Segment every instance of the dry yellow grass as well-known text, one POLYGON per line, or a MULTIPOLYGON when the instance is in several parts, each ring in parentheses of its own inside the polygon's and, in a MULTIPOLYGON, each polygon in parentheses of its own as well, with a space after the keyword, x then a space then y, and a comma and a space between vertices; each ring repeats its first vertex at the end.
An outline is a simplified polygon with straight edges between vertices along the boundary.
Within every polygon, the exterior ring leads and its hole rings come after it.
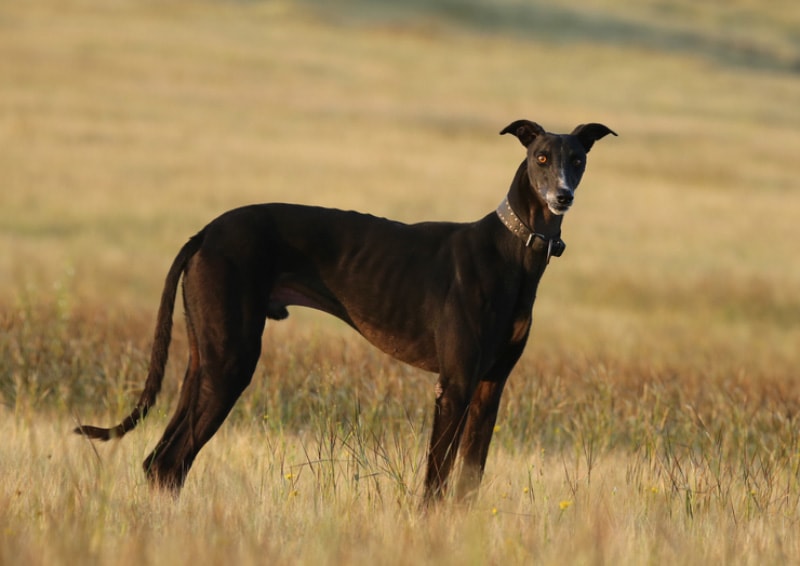
MULTIPOLYGON (((117 443, 94 445, 68 432, 80 420, 115 420, 128 409, 145 369, 146 316, 115 322, 99 312, 74 310, 68 321, 51 312, 32 311, 2 325, 7 331, 4 374, 16 378, 0 412, 0 469, 6 480, 0 489, 0 527, 4 534, 2 562, 127 564, 156 563, 359 563, 379 561, 388 564, 490 562, 623 562, 627 563, 792 562, 800 556, 796 530, 800 516, 800 441, 797 419, 800 398, 795 381, 773 376, 770 369, 727 371, 725 362, 666 359, 660 363, 623 353, 540 351, 525 356, 509 385, 479 499, 468 510, 449 502, 427 514, 418 509, 429 420, 431 377, 388 360, 355 336, 321 328, 300 330, 288 322, 268 328, 265 338, 268 351, 255 379, 228 422, 200 456, 179 501, 149 491, 139 465, 156 440, 174 406, 181 362, 174 364, 158 407, 141 428, 117 443)), ((174 359, 185 360, 185 346, 177 339, 174 359)))
POLYGON ((594 0, 574 9, 514 2, 422 3, 413 9, 351 0, 339 12, 315 2, 106 2, 42 0, 0 4, 0 412, 0 522, 2 563, 333 563, 488 562, 759 563, 800 561, 796 531, 800 517, 799 417, 800 267, 797 234, 800 122, 796 6, 776 2, 774 13, 740 0, 715 9, 692 2, 660 3, 594 0), (186 353, 179 323, 160 412, 122 443, 95 446, 66 435, 76 419, 113 421, 127 410, 143 378, 157 300, 166 267, 182 241, 226 208, 251 202, 292 201, 353 208, 406 220, 472 220, 490 211, 504 195, 522 148, 495 133, 521 116, 562 132, 584 121, 603 121, 621 134, 593 150, 584 184, 565 224, 566 256, 552 262, 538 295, 532 341, 509 385, 480 500, 469 511, 449 505, 423 516, 416 509, 433 377, 393 363, 326 318, 302 311, 266 330, 263 364, 228 424, 201 455, 180 502, 149 493, 138 468, 172 408, 186 353))
POLYGON ((2 415, 4 485, 0 491, 0 523, 4 541, 0 551, 4 563, 51 564, 82 562, 91 564, 194 563, 384 563, 581 563, 596 562, 705 564, 710 563, 792 563, 800 554, 797 532, 798 454, 786 461, 756 455, 748 479, 739 463, 721 459, 712 451, 689 455, 655 446, 656 454, 600 451, 589 465, 582 450, 544 451, 535 440, 523 450, 496 446, 479 499, 467 510, 449 503, 424 515, 416 509, 417 499, 404 483, 418 476, 425 445, 410 427, 395 436, 398 445, 374 440, 355 422, 339 421, 298 433, 259 430, 258 424, 225 428, 211 444, 179 501, 149 492, 140 473, 131 463, 141 460, 165 419, 159 416, 125 441, 95 450, 80 439, 63 442, 70 421, 25 414, 2 415))

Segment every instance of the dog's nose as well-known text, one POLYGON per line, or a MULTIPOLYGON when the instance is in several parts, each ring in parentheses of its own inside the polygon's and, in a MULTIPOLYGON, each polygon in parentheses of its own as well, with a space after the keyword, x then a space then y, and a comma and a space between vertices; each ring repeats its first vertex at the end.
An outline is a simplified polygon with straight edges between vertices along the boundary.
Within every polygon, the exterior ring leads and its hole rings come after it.
POLYGON ((557 196, 557 202, 560 204, 565 205, 572 204, 574 197, 571 193, 567 192, 560 192, 557 196))

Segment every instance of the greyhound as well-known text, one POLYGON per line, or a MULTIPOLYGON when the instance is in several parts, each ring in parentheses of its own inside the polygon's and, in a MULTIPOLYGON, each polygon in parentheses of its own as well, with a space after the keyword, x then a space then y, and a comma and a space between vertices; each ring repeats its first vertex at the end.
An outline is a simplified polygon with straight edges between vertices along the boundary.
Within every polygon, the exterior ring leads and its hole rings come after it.
POLYGON ((518 119, 499 133, 512 134, 527 148, 527 158, 519 165, 507 195, 496 210, 472 223, 426 222, 410 225, 355 212, 287 204, 252 205, 230 210, 212 221, 183 246, 168 271, 158 313, 148 374, 143 392, 131 413, 113 429, 79 425, 74 432, 97 440, 122 437, 136 426, 156 401, 167 362, 177 288, 181 276, 190 354, 177 409, 158 444, 142 465, 150 484, 179 494, 197 453, 216 432, 251 379, 260 355, 265 321, 287 319, 289 305, 311 307, 340 318, 382 351, 413 366, 439 374, 423 495, 424 504, 443 498, 458 449, 462 454, 462 469, 455 493, 457 500, 474 498, 482 478, 503 388, 528 339, 538 284, 551 258, 565 251, 560 228, 585 169, 587 153, 596 141, 614 132, 600 123, 581 124, 569 134, 547 133, 538 123, 518 119))

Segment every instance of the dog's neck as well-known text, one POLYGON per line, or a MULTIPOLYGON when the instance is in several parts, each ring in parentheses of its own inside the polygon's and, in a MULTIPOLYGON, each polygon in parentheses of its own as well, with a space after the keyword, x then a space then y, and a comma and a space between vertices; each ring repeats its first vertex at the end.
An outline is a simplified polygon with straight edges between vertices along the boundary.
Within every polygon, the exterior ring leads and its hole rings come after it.
POLYGON ((531 186, 527 172, 527 163, 523 162, 516 174, 513 182, 505 199, 501 202, 496 211, 498 217, 510 232, 523 241, 526 247, 532 247, 538 238, 547 246, 547 260, 552 256, 559 256, 564 252, 565 244, 560 237, 561 223, 564 216, 553 214, 531 186))

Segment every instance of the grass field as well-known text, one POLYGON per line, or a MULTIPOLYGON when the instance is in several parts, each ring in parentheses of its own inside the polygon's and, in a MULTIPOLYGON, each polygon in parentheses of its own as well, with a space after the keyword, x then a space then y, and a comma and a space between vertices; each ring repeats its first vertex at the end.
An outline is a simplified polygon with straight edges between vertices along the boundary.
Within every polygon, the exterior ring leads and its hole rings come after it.
POLYGON ((237 2, 40 0, 0 3, 0 450, 0 564, 283 563, 506 563, 755 564, 800 562, 800 249, 797 245, 800 165, 800 12, 793 1, 778 0, 765 7, 743 0, 719 3, 591 0, 569 9, 520 0, 405 2, 237 2), (110 425, 130 409, 143 383, 158 298, 167 266, 184 240, 222 210, 250 202, 289 201, 357 209, 404 220, 473 220, 491 211, 503 197, 523 151, 514 140, 496 135, 507 123, 524 116, 560 132, 586 121, 604 122, 621 135, 597 144, 563 233, 568 251, 551 263, 540 288, 531 343, 508 385, 481 493, 468 510, 450 502, 426 514, 418 510, 435 377, 391 361, 333 319, 296 309, 286 323, 268 325, 256 378, 223 428, 200 455, 179 501, 150 492, 139 468, 173 409, 187 350, 179 320, 159 410, 122 442, 94 445, 68 433, 78 421, 110 425))

